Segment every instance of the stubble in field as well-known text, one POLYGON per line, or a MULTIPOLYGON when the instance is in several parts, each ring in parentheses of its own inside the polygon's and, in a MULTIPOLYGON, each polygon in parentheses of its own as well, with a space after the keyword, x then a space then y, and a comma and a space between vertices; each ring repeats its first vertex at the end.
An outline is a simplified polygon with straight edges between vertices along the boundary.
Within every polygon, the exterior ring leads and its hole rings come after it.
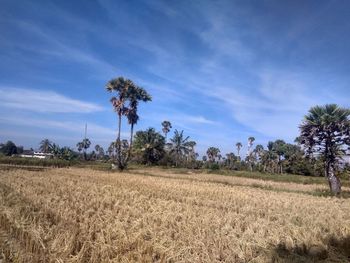
POLYGON ((142 170, 137 173, 109 173, 84 169, 49 169, 45 171, 27 171, 23 170, 1 171, 0 180, 0 245, 2 249, 2 257, 9 261, 24 262, 209 262, 308 262, 316 261, 333 262, 349 262, 350 250, 350 205, 348 199, 329 198, 313 196, 306 193, 314 186, 283 183, 270 183, 266 188, 266 182, 251 179, 222 177, 214 175, 179 175, 156 171, 152 174, 142 175, 142 170))

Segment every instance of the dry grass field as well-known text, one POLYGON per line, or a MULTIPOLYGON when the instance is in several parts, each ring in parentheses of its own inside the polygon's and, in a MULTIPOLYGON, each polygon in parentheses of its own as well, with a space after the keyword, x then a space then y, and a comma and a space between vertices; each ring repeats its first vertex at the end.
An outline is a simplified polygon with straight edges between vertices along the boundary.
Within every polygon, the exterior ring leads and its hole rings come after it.
POLYGON ((326 187, 321 185, 306 185, 293 183, 271 182, 253 179, 203 174, 177 174, 156 169, 141 170, 120 174, 84 169, 69 168, 65 169, 48 169, 40 171, 14 170, 0 170, 0 257, 2 262, 350 262, 350 199, 315 196, 313 192, 326 187))

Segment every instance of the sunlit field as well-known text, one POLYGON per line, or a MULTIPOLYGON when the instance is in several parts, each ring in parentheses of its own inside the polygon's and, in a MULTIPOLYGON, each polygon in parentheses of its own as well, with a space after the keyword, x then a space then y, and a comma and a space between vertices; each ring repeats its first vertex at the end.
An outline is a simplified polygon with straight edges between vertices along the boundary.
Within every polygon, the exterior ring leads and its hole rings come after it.
POLYGON ((249 178, 197 173, 179 173, 154 168, 145 170, 139 169, 124 173, 98 171, 89 169, 66 168, 62 169, 46 169, 39 171, 17 170, 0 170, 0 258, 6 262, 348 262, 350 255, 350 199, 330 197, 314 194, 328 189, 326 184, 307 184, 267 181, 249 178))

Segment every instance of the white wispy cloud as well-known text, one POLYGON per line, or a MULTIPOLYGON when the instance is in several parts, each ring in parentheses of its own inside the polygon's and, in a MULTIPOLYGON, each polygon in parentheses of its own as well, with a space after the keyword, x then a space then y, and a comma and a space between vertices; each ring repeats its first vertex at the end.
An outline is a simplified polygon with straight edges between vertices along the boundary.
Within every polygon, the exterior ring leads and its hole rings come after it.
POLYGON ((216 124, 216 122, 208 119, 202 116, 198 116, 184 115, 180 115, 175 118, 181 120, 185 122, 196 124, 216 124))
MULTIPOLYGON (((44 26, 40 26, 32 22, 24 20, 17 20, 12 22, 26 34, 31 33, 31 35, 38 43, 37 45, 18 43, 13 44, 15 47, 32 52, 38 53, 44 56, 49 56, 66 61, 71 61, 92 68, 94 71, 93 75, 98 75, 104 78, 115 74, 119 70, 113 65, 93 52, 82 46, 73 45, 71 39, 55 32, 44 26), (39 44, 41 48, 37 48, 39 44)), ((96 25, 85 23, 82 27, 82 23, 78 23, 75 28, 78 30, 86 31, 88 26, 90 31, 96 31, 96 35, 100 29, 95 26, 96 25)), ((61 11, 60 15, 67 21, 73 20, 77 19, 61 11)), ((75 35, 79 36, 79 32, 75 35)))
MULTIPOLYGON (((0 117, 0 122, 2 123, 34 127, 44 129, 53 129, 51 128, 69 131, 79 133, 84 133, 85 123, 80 121, 62 121, 43 119, 39 118, 27 117, 24 118, 19 116, 13 116, 9 117, 0 117)), ((108 136, 112 136, 116 134, 115 130, 98 125, 90 122, 88 125, 88 133, 95 135, 108 136)))
POLYGON ((73 99, 53 91, 38 90, 32 89, 14 88, 4 87, 0 87, 0 107, 5 107, 17 109, 26 110, 34 112, 63 113, 89 113, 103 110, 103 107, 96 104, 75 99, 73 99))

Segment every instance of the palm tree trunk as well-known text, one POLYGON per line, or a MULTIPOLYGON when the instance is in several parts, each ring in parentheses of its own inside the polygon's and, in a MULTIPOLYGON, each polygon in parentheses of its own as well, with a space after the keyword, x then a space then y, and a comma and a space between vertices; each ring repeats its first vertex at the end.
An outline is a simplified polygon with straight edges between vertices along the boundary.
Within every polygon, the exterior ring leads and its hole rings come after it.
POLYGON ((334 165, 329 162, 328 162, 326 166, 325 173, 326 178, 328 179, 330 190, 332 194, 339 195, 341 192, 341 183, 339 177, 336 176, 334 170, 334 165))
POLYGON ((121 139, 120 141, 121 133, 121 128, 122 116, 120 111, 118 114, 118 126, 117 143, 117 154, 116 154, 119 171, 120 170, 122 171, 124 169, 124 165, 122 160, 121 151, 121 139))
POLYGON ((126 161, 127 163, 131 155, 132 149, 133 140, 134 124, 131 124, 130 137, 130 141, 129 145, 128 154, 126 161))
MULTIPOLYGON (((121 142, 120 141, 121 129, 121 113, 118 113, 118 129, 117 138, 117 142, 121 142)), ((118 146, 118 153, 120 148, 120 143, 118 143, 117 148, 118 146)))

